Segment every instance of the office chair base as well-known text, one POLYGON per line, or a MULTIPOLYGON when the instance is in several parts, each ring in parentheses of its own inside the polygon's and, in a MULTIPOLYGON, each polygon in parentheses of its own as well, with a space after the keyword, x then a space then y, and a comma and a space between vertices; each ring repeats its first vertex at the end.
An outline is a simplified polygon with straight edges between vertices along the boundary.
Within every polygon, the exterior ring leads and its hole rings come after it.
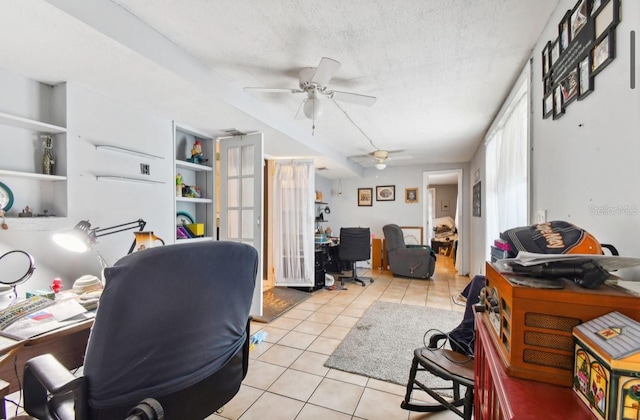
POLYGON ((366 285, 364 280, 368 280, 371 284, 372 283, 374 282, 373 278, 368 278, 366 277, 360 278, 348 276, 340 276, 339 278, 342 286, 343 284, 344 286, 344 280, 352 280, 352 281, 360 283, 363 287, 366 285))

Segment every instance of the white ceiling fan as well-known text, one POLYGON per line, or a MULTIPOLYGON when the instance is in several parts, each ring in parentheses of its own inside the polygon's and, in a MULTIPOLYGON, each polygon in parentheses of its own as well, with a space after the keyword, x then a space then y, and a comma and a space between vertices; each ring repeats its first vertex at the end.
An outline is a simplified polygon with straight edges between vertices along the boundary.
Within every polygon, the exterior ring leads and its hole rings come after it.
POLYGON ((411 159, 412 156, 402 154, 403 150, 389 151, 379 149, 375 151, 364 155, 353 156, 349 158, 356 163, 366 163, 373 160, 375 169, 382 170, 386 168, 388 160, 402 160, 411 159))
POLYGON ((376 97, 360 94, 333 90, 328 88, 327 85, 339 68, 341 63, 331 58, 323 57, 317 67, 308 67, 304 68, 299 71, 299 88, 244 87, 248 91, 274 92, 277 93, 306 93, 307 97, 303 101, 301 106, 306 117, 315 121, 321 116, 324 110, 322 100, 323 96, 333 100, 351 103, 366 106, 372 106, 376 101, 376 97))

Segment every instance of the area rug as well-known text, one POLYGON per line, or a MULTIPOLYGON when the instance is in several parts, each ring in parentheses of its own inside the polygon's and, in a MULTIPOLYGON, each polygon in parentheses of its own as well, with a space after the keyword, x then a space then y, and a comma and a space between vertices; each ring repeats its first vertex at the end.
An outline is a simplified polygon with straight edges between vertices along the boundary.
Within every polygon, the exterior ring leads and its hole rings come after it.
MULTIPOLYGON (((423 340, 425 332, 431 329, 447 332, 456 327, 462 319, 463 314, 459 312, 379 301, 372 304, 329 358, 324 366, 402 385, 407 385, 414 349, 424 346, 423 340)), ((422 379, 428 386, 436 386, 444 384, 439 378, 425 373, 422 379)))
POLYGON ((311 293, 301 291, 285 287, 274 287, 263 292, 263 316, 254 316, 253 320, 258 322, 269 323, 311 296, 311 293))

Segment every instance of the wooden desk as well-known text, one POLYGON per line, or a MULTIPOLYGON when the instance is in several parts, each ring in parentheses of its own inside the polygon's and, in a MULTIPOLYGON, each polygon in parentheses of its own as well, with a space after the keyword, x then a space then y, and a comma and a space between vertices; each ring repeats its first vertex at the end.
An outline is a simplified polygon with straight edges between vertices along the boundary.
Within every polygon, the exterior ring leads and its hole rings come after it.
MULTIPOLYGON (((18 391, 22 383, 24 364, 31 358, 42 354, 51 353, 68 369, 74 369, 83 365, 83 361, 90 330, 93 324, 93 319, 87 319, 40 335, 32 338, 17 342, 13 349, 18 349, 13 356, 8 357, 0 362, 0 378, 9 383, 8 393, 18 391)), ((6 354, 11 349, 6 349, 6 354)))
POLYGON ((474 418, 479 420, 506 419, 545 419, 570 420, 595 419, 594 415, 570 388, 551 384, 532 381, 508 376, 503 367, 501 357, 494 345, 482 315, 478 312, 475 317, 476 323, 474 409, 474 418))

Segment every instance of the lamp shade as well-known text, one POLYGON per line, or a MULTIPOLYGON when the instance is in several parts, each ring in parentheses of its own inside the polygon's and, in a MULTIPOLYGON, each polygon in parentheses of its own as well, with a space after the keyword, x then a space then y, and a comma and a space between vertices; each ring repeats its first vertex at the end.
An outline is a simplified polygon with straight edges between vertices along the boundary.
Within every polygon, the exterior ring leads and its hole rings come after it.
POLYGON ((306 117, 313 120, 317 119, 322 115, 324 110, 322 102, 317 98, 313 95, 308 99, 306 100, 303 106, 303 111, 306 117))
POLYGON ((375 168, 379 170, 384 170, 386 168, 386 164, 382 162, 379 162, 375 164, 375 168))
POLYGON ((68 250, 75 252, 85 252, 92 248, 96 240, 95 231, 91 229, 91 224, 87 221, 81 221, 71 230, 54 234, 53 239, 58 245, 68 250))

